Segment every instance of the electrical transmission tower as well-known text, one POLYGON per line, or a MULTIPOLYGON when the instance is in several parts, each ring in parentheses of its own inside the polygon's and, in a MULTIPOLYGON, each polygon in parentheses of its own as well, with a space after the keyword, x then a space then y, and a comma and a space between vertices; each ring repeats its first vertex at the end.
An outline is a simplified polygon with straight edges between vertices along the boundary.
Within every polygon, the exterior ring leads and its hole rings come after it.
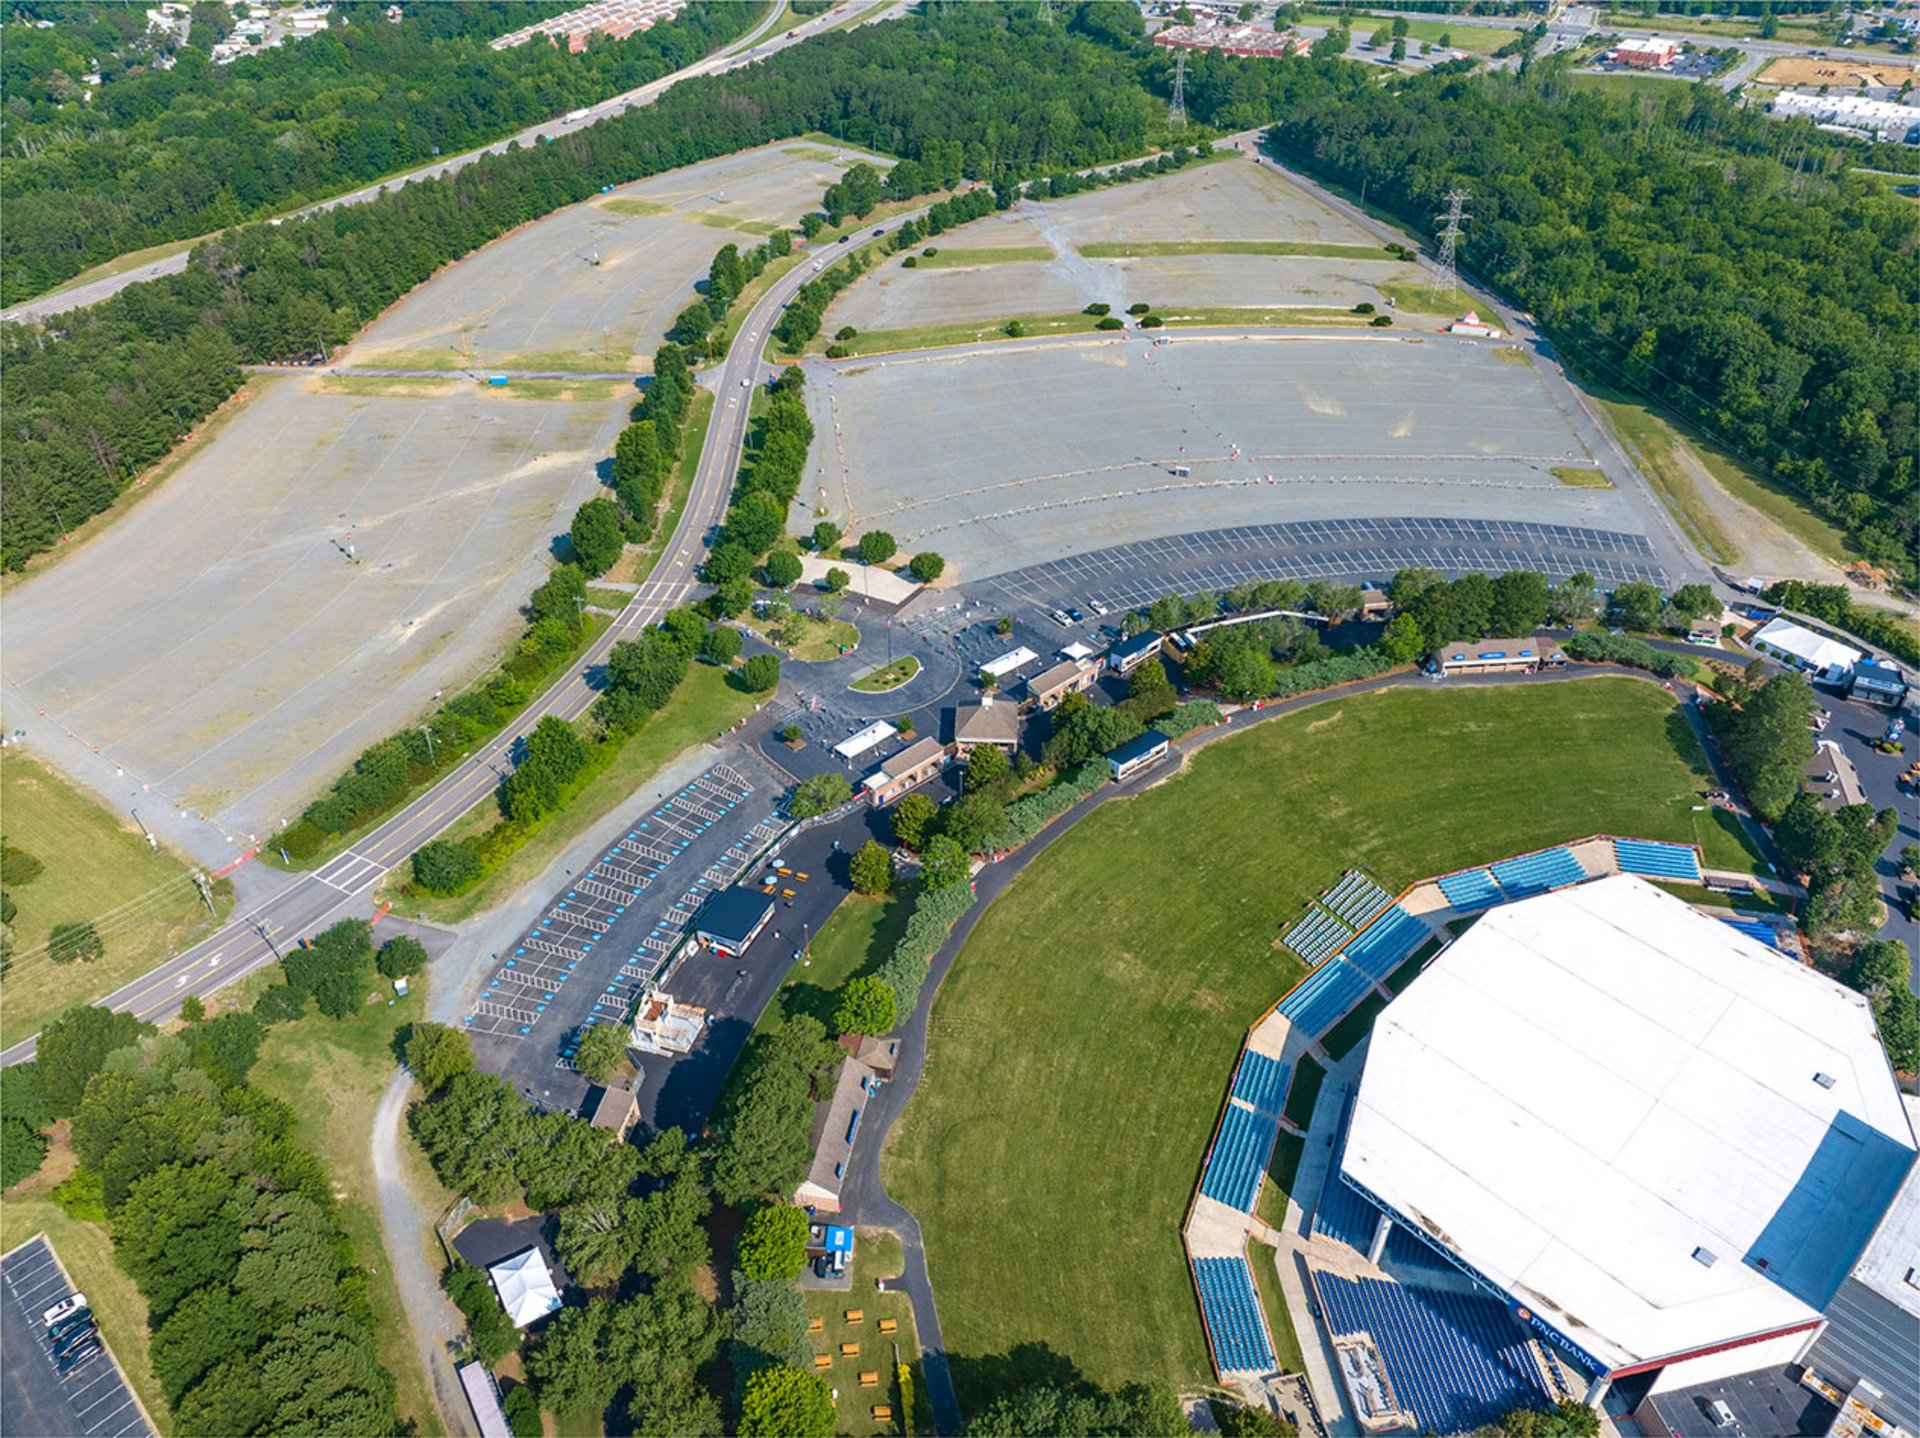
POLYGON ((1169 126, 1175 128, 1184 128, 1187 122, 1187 116, 1184 93, 1184 81, 1185 59, 1184 50, 1176 55, 1176 68, 1168 114, 1169 126))
POLYGON ((1447 194, 1448 210, 1435 219, 1442 224, 1438 262, 1439 273, 1434 283, 1433 292, 1436 297, 1450 297, 1458 288, 1457 265, 1457 250, 1463 222, 1472 218, 1463 212, 1463 207, 1471 199, 1471 192, 1463 189, 1452 189, 1447 194))

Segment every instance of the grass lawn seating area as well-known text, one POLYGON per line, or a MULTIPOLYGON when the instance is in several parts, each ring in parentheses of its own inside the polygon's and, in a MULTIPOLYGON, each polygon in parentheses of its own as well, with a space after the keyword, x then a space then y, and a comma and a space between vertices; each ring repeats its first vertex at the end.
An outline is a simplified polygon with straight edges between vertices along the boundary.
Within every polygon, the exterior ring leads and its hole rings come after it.
POLYGON ((1691 846, 1631 839, 1615 839, 1614 844, 1617 863, 1621 871, 1692 883, 1702 882, 1700 855, 1691 846))
POLYGON ((1420 1431, 1439 1433, 1473 1432, 1485 1427, 1516 1407, 1539 1407, 1552 1403, 1552 1393, 1525 1337, 1501 1303, 1493 1299, 1366 1278, 1347 1279, 1317 1270, 1312 1275, 1329 1331, 1336 1335, 1368 1335, 1381 1355, 1401 1407, 1412 1414, 1420 1431))
POLYGON ((1277 1368, 1274 1351, 1258 1301, 1251 1272, 1245 1257, 1198 1257, 1193 1262, 1194 1279, 1216 1369, 1223 1374, 1244 1372, 1267 1373, 1277 1368))
POLYGON ((1305 1033, 1317 1037, 1331 1027, 1372 987, 1368 975, 1342 958, 1335 958, 1287 994, 1275 1008, 1305 1033))
POLYGON ((1343 956, 1348 963, 1375 982, 1382 981, 1432 935, 1427 926, 1397 905, 1391 905, 1383 916, 1352 941, 1343 956))
MULTIPOLYGON (((1362 868, 1386 890, 1595 834, 1627 834, 1685 845, 1696 837, 1694 806, 1711 773, 1677 702, 1655 682, 1597 675, 1544 684, 1395 690, 1337 699, 1265 721, 1190 753, 1181 772, 1142 794, 1102 805, 1030 860, 976 923, 931 1004, 925 1072, 882 1158, 888 1192, 919 1218, 961 1409, 971 1411, 993 1392, 1068 1365, 1105 1385, 1158 1379, 1186 1388, 1214 1377, 1182 1230, 1247 1038, 1247 1024, 1308 975, 1307 965, 1273 938, 1349 869, 1362 868), (1113 874, 1207 874, 1207 884, 1113 883, 1113 874), (1610 736, 1603 746, 1575 740, 1598 731, 1610 736), (1030 1361, 1043 1344, 1055 1361, 1030 1361)), ((1697 831, 1714 868, 1754 869, 1735 833, 1714 826, 1697 831)), ((1329 1024, 1372 988, 1365 975, 1338 958, 1321 968, 1353 978, 1352 994, 1325 1010, 1329 1024)))
POLYGON ((899 1238, 883 1229, 862 1229, 858 1232, 849 1290, 804 1290, 809 1326, 806 1341, 813 1354, 807 1366, 837 1391, 835 1432, 850 1438, 933 1431, 933 1418, 922 1371, 910 1297, 902 1289, 876 1290, 874 1280, 896 1278, 904 1269, 899 1238), (913 1422, 908 1423, 897 1379, 897 1363, 907 1363, 913 1380, 913 1422), (873 1375, 871 1385, 862 1383, 862 1375, 873 1375), (875 1409, 887 1410, 885 1417, 875 1417, 875 1409))
POLYGON ((1337 918, 1317 909, 1311 909, 1285 934, 1283 942, 1311 964, 1318 965, 1338 950, 1353 932, 1351 927, 1337 918))

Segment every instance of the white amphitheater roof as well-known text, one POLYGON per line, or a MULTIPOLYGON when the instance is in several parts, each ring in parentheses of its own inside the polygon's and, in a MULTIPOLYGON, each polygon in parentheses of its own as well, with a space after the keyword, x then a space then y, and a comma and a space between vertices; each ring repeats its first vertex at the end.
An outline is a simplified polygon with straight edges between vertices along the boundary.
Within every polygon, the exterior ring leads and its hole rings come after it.
MULTIPOLYGON (((1900 1189, 1854 1269, 1852 1276, 1909 1314, 1920 1318, 1920 1276, 1914 1272, 1920 1263, 1920 1166, 1916 1166, 1900 1189)), ((1911 1097, 1905 1100, 1911 1117, 1916 1105, 1911 1097)))
POLYGON ((1914 1138, 1863 998, 1636 878, 1623 875, 1495 908, 1437 959, 1376 1021, 1348 1137, 1343 1170, 1611 1370, 1814 1321, 1860 1254, 1914 1158, 1914 1138))

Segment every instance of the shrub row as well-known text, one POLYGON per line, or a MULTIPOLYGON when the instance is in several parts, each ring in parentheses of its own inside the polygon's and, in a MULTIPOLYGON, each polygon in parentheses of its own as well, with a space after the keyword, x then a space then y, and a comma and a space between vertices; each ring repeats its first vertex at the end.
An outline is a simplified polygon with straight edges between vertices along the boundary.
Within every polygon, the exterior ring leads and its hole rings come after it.
POLYGON ((1051 785, 1014 801, 1006 807, 1004 822, 994 835, 989 845, 994 851, 1007 852, 1031 840, 1049 823, 1098 790, 1107 777, 1104 762, 1090 760, 1066 771, 1051 785))
POLYGON ((1569 636, 1559 647, 1568 657, 1588 662, 1606 662, 1642 669, 1662 677, 1682 677, 1703 682, 1710 681, 1712 671, 1698 659, 1659 649, 1647 642, 1630 636, 1580 632, 1569 636))
POLYGON ((1170 173, 1203 159, 1209 152, 1205 146, 1195 145, 1190 149, 1177 147, 1151 159, 1102 171, 1058 173, 1029 182, 1023 188, 1024 197, 1035 200, 1065 197, 1092 190, 1154 177, 1170 173))
POLYGON ((974 899, 971 883, 959 883, 936 889, 923 889, 917 898, 913 912, 892 954, 881 966, 876 975, 894 991, 897 1017, 902 1021, 914 1011, 932 959, 962 915, 969 909, 974 899))
POLYGON ((1170 739, 1177 739, 1198 729, 1215 726, 1223 722, 1223 717, 1217 705, 1208 700, 1196 700, 1181 705, 1155 722, 1153 727, 1170 739))
POLYGON ((1370 646, 1346 653, 1281 669, 1278 673, 1271 698, 1287 698, 1381 674, 1394 667, 1393 663, 1370 646))

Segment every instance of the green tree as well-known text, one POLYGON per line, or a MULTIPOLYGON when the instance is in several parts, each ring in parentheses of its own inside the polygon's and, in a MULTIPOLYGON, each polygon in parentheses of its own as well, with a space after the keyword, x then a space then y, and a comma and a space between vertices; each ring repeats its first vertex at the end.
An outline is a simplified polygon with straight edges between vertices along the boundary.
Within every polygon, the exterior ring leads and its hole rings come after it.
POLYGON ((974 793, 997 786, 1009 776, 1011 767, 1007 754, 996 745, 977 745, 968 752, 965 763, 964 786, 967 793, 974 793))
POLYGON ((628 1035, 622 1026, 615 1024, 593 1024, 581 1039, 573 1059, 575 1069, 594 1083, 606 1084, 628 1060, 628 1035))
POLYGON ((40 860, 29 852, 0 842, 0 882, 12 887, 19 887, 30 883, 43 872, 44 867, 40 860))
POLYGON ((1612 608, 1617 614, 1621 625, 1629 630, 1652 631, 1658 627, 1663 602, 1659 588, 1645 581, 1627 581, 1616 587, 1612 594, 1612 608))
POLYGON ((181 1021, 189 1026, 197 1024, 204 1020, 206 1015, 204 1002, 196 995, 189 994, 181 1001, 180 1014, 181 1021))
POLYGON ((610 694, 624 694, 640 713, 652 713, 665 706, 685 677, 690 657, 673 638, 657 629, 647 631, 634 640, 616 643, 608 655, 606 681, 610 694))
POLYGON ((876 976, 866 975, 853 978, 843 986, 833 1017, 833 1027, 838 1033, 878 1036, 891 1032, 896 1020, 896 999, 892 988, 876 976))
POLYGON ((1695 583, 1683 586, 1674 592, 1668 602, 1671 609, 1682 617, 1691 620, 1719 616, 1722 612, 1722 603, 1707 584, 1695 583))
POLYGON ((569 531, 573 561, 588 575, 596 577, 605 573, 620 559, 624 545, 624 533, 619 508, 610 498, 596 497, 583 504, 576 512, 569 531))
POLYGON ((740 1270, 750 1279, 765 1281, 784 1281, 796 1278, 804 1267, 809 1233, 808 1216, 804 1210, 790 1203, 782 1202, 761 1207, 747 1217, 738 1242, 737 1254, 740 1270))
POLYGON ((837 566, 829 568, 825 577, 826 587, 830 593, 837 595, 845 591, 850 585, 851 577, 848 571, 837 566))
POLYGON ((805 819, 830 811, 851 798, 851 785, 844 775, 837 772, 827 772, 811 776, 797 785, 790 806, 790 812, 795 819, 805 819))
POLYGON ((890 533, 880 530, 872 530, 863 535, 858 546, 858 554, 861 561, 869 565, 882 564, 897 552, 897 543, 890 533))
POLYGON ((780 550, 769 555, 765 565, 766 576, 770 585, 777 589, 785 590, 798 581, 802 574, 802 563, 798 556, 790 551, 780 550))
POLYGON ((1719 732, 1722 751, 1735 778, 1757 813, 1770 822, 1780 819, 1803 786, 1805 765, 1813 755, 1810 722, 1815 700, 1806 682, 1797 675, 1779 674, 1746 691, 1738 704, 1715 704, 1706 711, 1719 732))
POLYGON ((765 1367, 748 1378, 743 1397, 738 1432, 745 1438, 830 1438, 835 1430, 835 1408, 827 1386, 816 1376, 788 1363, 765 1367))
POLYGON ((740 655, 743 645, 743 639, 739 631, 729 626, 717 625, 708 630, 702 640, 702 654, 710 662, 721 667, 727 667, 740 655))
POLYGON ((1177 705, 1178 699, 1164 666, 1156 659, 1149 659, 1136 667, 1130 676, 1127 708, 1143 721, 1149 723, 1171 712, 1177 705))
POLYGON ((376 966, 380 974, 389 979, 414 976, 424 969, 428 956, 423 944, 413 936, 401 934, 394 937, 381 946, 376 956, 376 966))
POLYGON ((929 551, 923 551, 914 555, 909 564, 909 571, 913 579, 922 584, 931 584, 940 578, 944 571, 946 563, 942 555, 929 551))
POLYGON ((994 836, 1005 826, 1005 806, 997 799, 984 792, 976 791, 965 795, 958 801, 946 807, 941 825, 941 832, 969 853, 986 853, 994 836))
POLYGON ((46 1154, 47 1142, 40 1134, 17 1119, 7 1118, 0 1121, 0 1189, 10 1188, 38 1171, 46 1154))
POLYGON ((1488 619, 1488 628, 1497 635, 1519 637, 1529 635, 1546 623, 1550 606, 1549 585, 1546 575, 1533 571, 1515 570, 1501 574, 1492 581, 1492 605, 1488 619))
POLYGON ((809 1133, 814 1109, 812 1090, 814 1079, 839 1052, 827 1037, 824 1025, 815 1016, 795 1015, 775 1031, 752 1041, 742 1061, 740 1083, 714 1124, 719 1138, 712 1170, 713 1190, 721 1200, 737 1206, 767 1195, 790 1193, 805 1172, 811 1152, 809 1133))
POLYGON ((79 1110, 88 1080, 104 1067, 108 1054, 135 1044, 156 1032, 154 1027, 126 1013, 113 1012, 101 1007, 75 1006, 47 1025, 35 1041, 39 1092, 48 1114, 55 1118, 71 1116, 79 1110))
POLYGON ((779 684, 781 668, 779 657, 770 653, 758 653, 747 658, 728 677, 747 693, 763 693, 773 690, 779 684))
POLYGON ((1549 618, 1557 625, 1570 626, 1593 618, 1599 611, 1600 605, 1594 576, 1583 571, 1572 575, 1563 583, 1553 588, 1549 597, 1548 608, 1549 618))
POLYGON ((811 532, 811 542, 813 551, 824 556, 839 544, 842 534, 840 527, 830 521, 822 520, 815 523, 811 532))
POLYGON ((1216 1398, 1209 1401, 1218 1430, 1228 1438, 1295 1438, 1296 1429, 1265 1407, 1252 1407, 1226 1399, 1216 1398))
POLYGON ((928 795, 917 792, 911 792, 899 799, 892 808, 889 815, 890 828, 896 843, 907 850, 920 852, 928 836, 928 826, 938 817, 939 807, 928 795))
POLYGON ((537 1134, 531 1115, 513 1089, 492 1075, 469 1071, 452 1077, 438 1101, 416 1106, 409 1114, 410 1127, 443 1184, 485 1206, 505 1202, 520 1195, 519 1160, 521 1152, 535 1145, 537 1134))
POLYGON ((444 1090, 455 1078, 473 1071, 474 1062, 470 1044, 464 1031, 453 1027, 421 1021, 412 1024, 404 1049, 405 1062, 425 1093, 432 1095, 444 1090))
POLYGON ((970 861, 967 851, 952 838, 943 833, 926 841, 922 849, 922 883, 927 890, 938 890, 969 881, 970 875, 970 861))
POLYGON ((1548 1409, 1520 1408, 1508 1411, 1494 1428, 1501 1438, 1595 1438, 1600 1429, 1598 1413, 1589 1405, 1573 1399, 1567 1399, 1548 1409))
POLYGON ((56 964, 70 964, 77 961, 94 962, 105 954, 104 944, 91 921, 60 923, 53 927, 48 945, 48 957, 56 964))
POLYGON ((1379 647, 1387 659, 1396 664, 1412 663, 1424 658, 1428 651, 1428 645, 1418 622, 1411 614, 1399 613, 1389 620, 1381 636, 1379 647))
POLYGON ((411 864, 414 884, 426 894, 451 895, 463 892, 479 880, 483 871, 482 862, 473 847, 461 841, 434 839, 413 853, 411 864))
POLYGON ((871 838, 853 853, 849 862, 849 878, 855 892, 871 895, 881 895, 892 891, 895 875, 894 859, 890 850, 871 838))

